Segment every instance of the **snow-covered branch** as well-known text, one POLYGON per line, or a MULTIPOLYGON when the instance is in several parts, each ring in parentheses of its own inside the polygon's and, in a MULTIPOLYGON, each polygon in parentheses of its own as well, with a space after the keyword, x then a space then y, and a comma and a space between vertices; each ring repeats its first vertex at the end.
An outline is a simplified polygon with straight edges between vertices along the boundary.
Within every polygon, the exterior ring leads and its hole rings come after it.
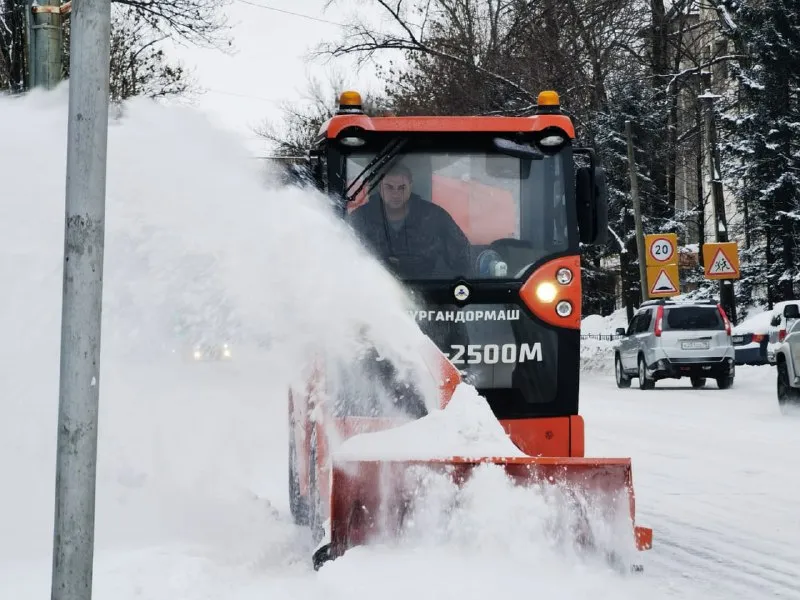
POLYGON ((611 227, 609 224, 608 229, 608 231, 614 236, 618 243, 620 247, 620 254, 628 253, 627 252, 627 250, 623 241, 618 235, 611 227))
POLYGON ((672 75, 671 78, 667 84, 666 91, 669 92, 671 88, 678 80, 690 75, 701 73, 705 69, 718 63, 733 60, 738 60, 746 57, 745 55, 737 54, 727 54, 721 56, 715 57, 699 65, 681 70, 681 71, 672 75))

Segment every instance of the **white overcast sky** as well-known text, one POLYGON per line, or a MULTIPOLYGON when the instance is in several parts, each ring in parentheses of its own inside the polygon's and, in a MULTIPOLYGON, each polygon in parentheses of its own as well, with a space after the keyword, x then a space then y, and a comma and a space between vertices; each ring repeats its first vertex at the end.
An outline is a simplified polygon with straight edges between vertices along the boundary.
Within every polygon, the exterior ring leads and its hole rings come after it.
MULTIPOLYGON (((346 86, 364 91, 379 89, 379 83, 370 67, 357 72, 351 59, 337 59, 327 65, 321 58, 310 62, 308 54, 319 42, 340 40, 344 31, 337 23, 348 21, 356 9, 363 11, 369 6, 366 2, 342 1, 325 9, 325 0, 231 0, 225 10, 234 46, 230 54, 191 47, 170 49, 192 73, 198 87, 207 91, 195 102, 198 108, 209 115, 214 122, 238 133, 256 156, 268 153, 268 147, 252 133, 252 129, 266 118, 279 119, 280 103, 285 100, 299 100, 305 88, 308 76, 313 75, 323 78, 333 69, 347 74, 346 86), (298 13, 313 18, 305 18, 280 11, 298 13)), ((372 8, 370 22, 381 28, 378 11, 372 8)))

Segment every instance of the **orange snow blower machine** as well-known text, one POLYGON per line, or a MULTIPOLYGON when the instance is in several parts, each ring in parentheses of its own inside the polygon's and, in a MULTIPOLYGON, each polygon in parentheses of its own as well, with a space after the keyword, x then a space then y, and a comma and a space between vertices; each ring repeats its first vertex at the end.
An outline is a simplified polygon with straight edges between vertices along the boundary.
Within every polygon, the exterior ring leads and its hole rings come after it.
MULTIPOLYGON (((291 508, 296 522, 311 526, 319 546, 313 557, 315 569, 355 546, 402 535, 417 490, 411 488, 412 472, 421 467, 448 476, 458 487, 486 462, 499 466, 516 485, 564 489, 564 499, 586 515, 596 501, 617 509, 611 519, 622 519, 629 551, 650 549, 653 530, 636 525, 630 458, 588 458, 584 456, 584 422, 578 411, 580 359, 581 284, 580 245, 604 244, 607 230, 607 196, 604 173, 592 150, 575 146, 572 120, 561 111, 557 92, 541 92, 535 114, 525 117, 371 117, 364 114, 358 92, 343 92, 338 113, 321 127, 303 179, 332 198, 365 246, 401 282, 419 308, 411 312, 424 336, 420 351, 439 396, 439 408, 445 408, 462 380, 475 387, 520 454, 512 456, 403 457, 402 453, 337 455, 337 450, 360 435, 396 429, 431 413, 413 389, 397 384, 391 365, 374 357, 349 366, 315 363, 304 388, 289 390, 289 477, 291 508), (348 377, 354 373, 375 386, 347 386, 348 377), (377 399, 388 397, 391 410, 377 399)), ((572 529, 578 547, 601 549, 587 517, 583 526, 572 529)), ((407 439, 409 450, 419 440, 407 439)))

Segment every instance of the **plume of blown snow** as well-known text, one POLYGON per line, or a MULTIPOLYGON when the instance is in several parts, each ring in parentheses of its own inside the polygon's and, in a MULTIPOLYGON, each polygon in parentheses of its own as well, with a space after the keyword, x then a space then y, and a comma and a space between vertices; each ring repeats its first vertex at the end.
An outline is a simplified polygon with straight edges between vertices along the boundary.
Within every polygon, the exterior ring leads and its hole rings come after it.
MULTIPOLYGON (((295 579, 297 563, 306 574, 311 543, 288 522, 286 474, 286 389, 302 380, 305 366, 317 355, 349 364, 363 354, 366 339, 386 358, 415 373, 422 365, 409 361, 421 335, 406 311, 408 302, 397 283, 365 255, 323 197, 303 190, 264 188, 262 168, 233 141, 191 110, 134 99, 112 118, 109 134, 97 504, 96 589, 100 598, 157 597, 166 593, 184 598, 235 595, 239 597, 352 597, 353 581, 359 582, 367 596, 409 597, 431 582, 430 598, 445 590, 462 598, 518 594, 520 589, 569 589, 570 597, 603 597, 621 596, 618 586, 601 571, 578 572, 554 560, 538 539, 549 528, 547 496, 532 496, 504 484, 499 470, 482 469, 461 493, 441 481, 417 518, 435 524, 437 536, 424 551, 359 548, 322 570, 317 578, 295 579), (201 338, 231 340, 235 359, 231 363, 199 364, 178 359, 185 346, 201 338)), ((4 185, 0 213, 0 280, 0 323, 5 338, 0 348, 0 472, 0 596, 23 599, 47 596, 51 564, 60 338, 67 116, 67 85, 54 91, 0 100, 0 179, 4 185)), ((458 396, 449 413, 467 412, 474 398, 458 396)), ((467 427, 451 433, 473 438, 479 433, 467 427)), ((425 526, 408 530, 425 544, 425 526)))
MULTIPOLYGON (((120 116, 112 120, 109 132, 103 344, 108 349, 132 356, 148 355, 156 345, 173 346, 177 332, 192 339, 228 337, 243 343, 266 344, 278 350, 287 369, 300 369, 313 353, 347 362, 362 354, 369 345, 401 368, 414 368, 408 361, 421 334, 407 313, 408 303, 399 285, 359 245, 323 195, 297 188, 265 189, 259 162, 247 156, 232 138, 211 129, 203 116, 187 109, 165 107, 142 98, 127 103, 120 116)), ((2 100, 3 180, 14 186, 0 212, 6 231, 6 262, 25 260, 40 278, 60 271, 64 204, 64 159, 66 148, 66 85, 54 95, 34 94, 24 100, 2 100), (41 148, 49 148, 50 166, 44 175, 35 159, 41 148)), ((17 320, 15 325, 27 331, 33 324, 17 320)))
MULTIPOLYGON (((263 167, 226 134, 213 128, 202 115, 187 108, 163 106, 145 99, 133 99, 112 116, 109 126, 100 394, 101 399, 98 476, 98 536, 122 529, 130 536, 173 529, 213 534, 223 530, 235 538, 266 513, 254 490, 266 491, 277 505, 285 503, 286 393, 289 386, 298 385, 315 355, 351 365, 370 344, 402 371, 425 373, 412 351, 422 335, 407 312, 410 305, 399 284, 366 254, 324 196, 301 189, 271 189, 264 185, 263 167), (179 359, 190 345, 202 340, 231 342, 235 359, 228 365, 196 365, 179 359), (205 517, 224 516, 225 525, 205 517)), ((59 365, 67 136, 68 96, 66 83, 56 90, 0 99, 0 175, 4 188, 0 211, 0 280, 0 322, 5 340, 0 346, 0 408, 9 418, 0 419, 0 471, 4 476, 0 505, 0 555, 20 556, 28 550, 42 552, 51 545, 59 365)))

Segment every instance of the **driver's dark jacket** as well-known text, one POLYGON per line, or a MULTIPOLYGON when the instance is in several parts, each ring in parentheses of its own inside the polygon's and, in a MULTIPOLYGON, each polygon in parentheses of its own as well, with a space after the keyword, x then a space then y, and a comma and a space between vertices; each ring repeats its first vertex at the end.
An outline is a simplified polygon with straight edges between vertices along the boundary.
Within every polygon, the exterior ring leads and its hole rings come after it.
POLYGON ((447 211, 435 204, 425 201, 416 194, 411 194, 407 216, 399 229, 386 219, 382 199, 375 194, 368 202, 351 213, 348 219, 359 236, 386 265, 389 269, 402 279, 445 279, 470 275, 469 241, 447 211))

